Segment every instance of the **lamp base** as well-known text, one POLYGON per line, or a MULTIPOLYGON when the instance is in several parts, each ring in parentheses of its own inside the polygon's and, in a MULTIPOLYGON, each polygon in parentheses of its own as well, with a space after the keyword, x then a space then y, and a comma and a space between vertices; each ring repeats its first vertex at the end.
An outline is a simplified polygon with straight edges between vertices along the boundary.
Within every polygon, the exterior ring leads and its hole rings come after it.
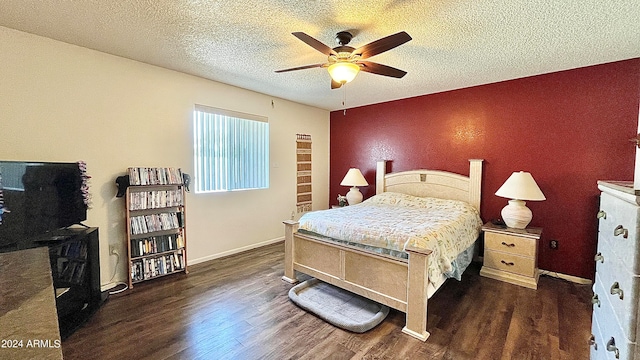
POLYGON ((362 194, 356 186, 350 188, 350 190, 346 195, 347 201, 349 205, 354 205, 362 202, 363 198, 362 194))
POLYGON ((509 200, 509 204, 502 209, 501 214, 504 221, 507 227, 518 229, 525 229, 530 222, 532 218, 532 213, 529 208, 526 207, 526 202, 521 200, 509 200))

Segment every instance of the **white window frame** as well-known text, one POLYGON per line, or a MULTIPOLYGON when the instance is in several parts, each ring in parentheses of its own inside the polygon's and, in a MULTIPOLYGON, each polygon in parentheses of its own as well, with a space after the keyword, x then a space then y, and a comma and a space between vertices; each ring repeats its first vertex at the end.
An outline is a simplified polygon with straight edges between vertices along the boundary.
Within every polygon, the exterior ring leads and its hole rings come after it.
POLYGON ((194 186, 194 192, 199 193, 261 189, 269 188, 269 123, 267 117, 260 116, 204 106, 196 105, 194 111, 194 167, 195 171, 194 186))

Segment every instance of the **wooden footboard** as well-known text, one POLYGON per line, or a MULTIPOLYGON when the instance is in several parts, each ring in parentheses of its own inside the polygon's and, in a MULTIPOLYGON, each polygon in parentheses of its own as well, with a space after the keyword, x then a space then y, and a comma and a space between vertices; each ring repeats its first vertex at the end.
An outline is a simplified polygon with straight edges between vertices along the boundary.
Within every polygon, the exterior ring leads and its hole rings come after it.
POLYGON ((292 283, 297 283, 295 271, 301 272, 406 313, 406 325, 402 331, 423 341, 430 335, 426 330, 427 318, 427 288, 428 284, 427 265, 431 251, 412 248, 405 249, 409 255, 408 262, 392 257, 368 252, 361 249, 328 241, 318 237, 297 233, 298 221, 285 221, 285 268, 283 280, 292 283))

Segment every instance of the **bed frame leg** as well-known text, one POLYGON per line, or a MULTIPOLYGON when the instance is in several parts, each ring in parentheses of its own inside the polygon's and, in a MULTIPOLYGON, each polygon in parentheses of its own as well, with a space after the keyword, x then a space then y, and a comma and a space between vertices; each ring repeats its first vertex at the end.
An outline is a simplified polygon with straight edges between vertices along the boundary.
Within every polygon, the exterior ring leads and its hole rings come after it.
POLYGON ((427 289, 428 281, 427 268, 430 252, 432 251, 410 248, 405 249, 409 255, 407 297, 406 325, 401 331, 422 341, 426 341, 430 334, 426 331, 427 321, 427 289))
POLYGON ((283 221, 285 225, 285 240, 284 275, 281 279, 285 281, 294 284, 299 282, 295 277, 293 253, 294 255, 294 241, 293 237, 298 228, 299 222, 291 220, 283 221))

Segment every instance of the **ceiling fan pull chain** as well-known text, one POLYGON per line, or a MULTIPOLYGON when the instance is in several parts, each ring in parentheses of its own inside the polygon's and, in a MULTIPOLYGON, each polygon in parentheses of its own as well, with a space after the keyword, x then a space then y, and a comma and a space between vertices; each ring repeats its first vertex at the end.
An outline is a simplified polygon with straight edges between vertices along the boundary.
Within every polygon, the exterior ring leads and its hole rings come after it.
POLYGON ((343 116, 346 116, 346 84, 345 84, 342 86, 343 90, 343 99, 342 103, 343 107, 343 116))

